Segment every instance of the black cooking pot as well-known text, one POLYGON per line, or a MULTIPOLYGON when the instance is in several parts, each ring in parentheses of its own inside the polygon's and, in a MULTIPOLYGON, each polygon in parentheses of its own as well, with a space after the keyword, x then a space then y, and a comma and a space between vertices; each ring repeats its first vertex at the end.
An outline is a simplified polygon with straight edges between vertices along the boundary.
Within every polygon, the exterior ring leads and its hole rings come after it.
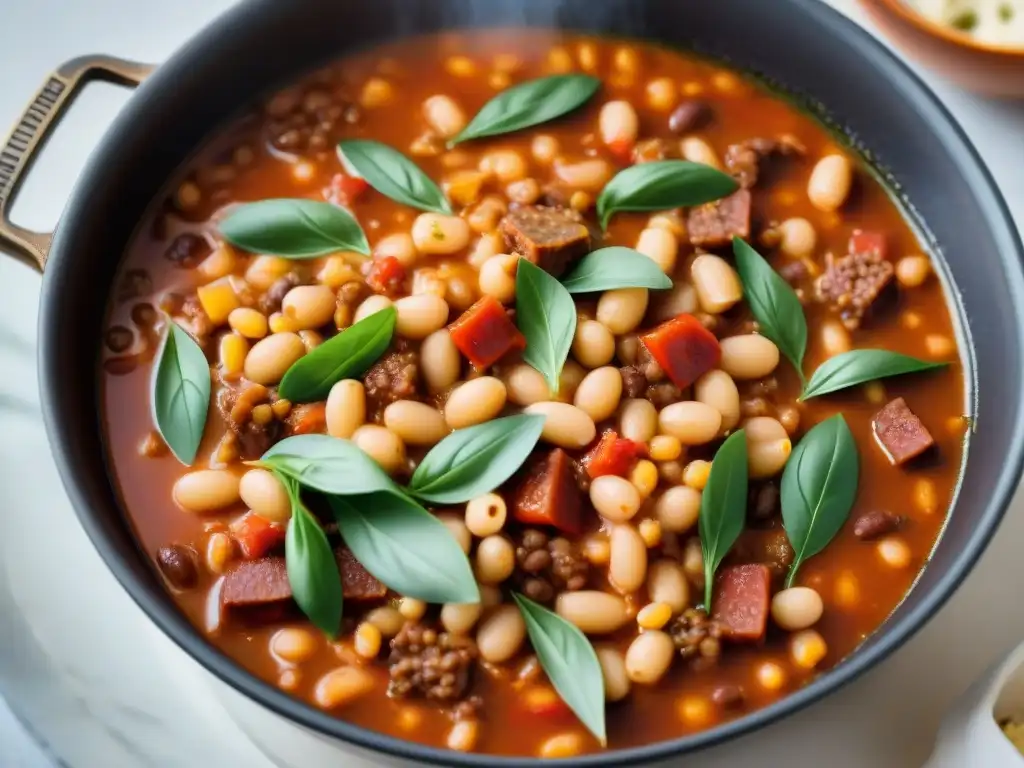
POLYGON ((284 717, 379 761, 399 757, 447 765, 493 766, 510 761, 430 749, 358 728, 298 701, 254 677, 206 643, 175 606, 131 532, 109 478, 99 414, 98 368, 104 311, 115 270, 138 223, 170 177, 219 125, 311 68, 347 52, 397 36, 456 27, 515 25, 554 26, 652 39, 705 52, 766 76, 855 140, 890 183, 908 216, 933 246, 958 326, 969 399, 965 408, 977 424, 958 495, 944 535, 912 593, 879 630, 842 664, 778 703, 710 731, 644 747, 565 761, 570 766, 645 763, 686 753, 758 728, 805 706, 853 679, 901 645, 934 614, 968 573, 997 527, 1021 472, 1024 425, 1021 403, 1024 303, 1021 247, 1003 200, 968 140, 939 102, 909 70, 859 28, 816 0, 379 0, 357 3, 328 0, 249 0, 218 20, 147 78, 110 129, 80 179, 53 238, 15 228, 3 216, 3 208, 36 147, 82 78, 97 76, 126 83, 144 79, 148 68, 108 59, 76 60, 53 75, 0 155, 0 241, 45 269, 40 324, 40 379, 45 420, 58 467, 84 528, 112 571, 149 617, 204 667, 244 695, 284 717))

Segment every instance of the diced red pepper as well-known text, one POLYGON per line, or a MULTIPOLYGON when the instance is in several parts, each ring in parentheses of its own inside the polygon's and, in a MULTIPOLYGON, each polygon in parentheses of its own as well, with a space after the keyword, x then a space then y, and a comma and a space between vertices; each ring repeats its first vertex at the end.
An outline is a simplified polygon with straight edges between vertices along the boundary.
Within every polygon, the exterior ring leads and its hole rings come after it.
POLYGON ((244 557, 251 560, 263 557, 270 551, 284 542, 286 533, 285 527, 274 524, 254 512, 250 512, 231 525, 231 531, 241 550, 244 557))
POLYGON ((293 407, 288 416, 287 421, 291 435, 318 434, 325 432, 326 428, 326 402, 316 402, 293 407))
POLYGON ((590 477, 595 478, 605 475, 617 475, 623 477, 627 476, 632 469, 638 457, 645 455, 645 445, 625 438, 619 438, 616 432, 612 430, 604 431, 599 443, 584 455, 581 462, 590 477))
POLYGON ((490 295, 482 297, 449 326, 451 338, 459 350, 477 368, 485 368, 496 362, 511 350, 525 350, 526 342, 525 338, 512 322, 501 303, 490 295))
POLYGON ((563 449, 553 449, 547 454, 536 458, 528 469, 512 500, 512 516, 518 521, 525 524, 551 526, 571 534, 579 534, 582 530, 582 494, 576 481, 568 454, 563 449))
POLYGON ((400 293, 406 278, 406 270, 399 260, 393 255, 375 259, 370 267, 366 280, 367 284, 377 293, 389 296, 394 296, 400 293))
POLYGON ((853 232, 849 241, 848 250, 849 254, 876 253, 884 259, 886 255, 886 238, 883 233, 875 231, 867 231, 858 229, 853 232))
POLYGON ((641 341, 660 366, 676 386, 682 389, 689 387, 698 377, 720 365, 721 351, 717 338, 693 315, 681 314, 642 336, 641 341))
POLYGON ((765 638, 771 593, 771 575, 768 566, 761 564, 746 564, 724 568, 716 580, 713 596, 712 617, 721 624, 724 637, 736 641, 757 642, 765 638))
POLYGON ((524 708, 530 714, 547 719, 570 715, 571 711, 553 688, 546 686, 532 686, 524 690, 521 694, 524 708))
POLYGON ((615 158, 619 162, 623 164, 632 164, 633 160, 633 151, 635 144, 634 142, 626 139, 617 139, 607 145, 608 150, 615 158))
POLYGON ((365 179, 338 173, 333 176, 329 187, 324 194, 328 201, 340 206, 349 207, 363 194, 369 189, 369 184, 365 179))

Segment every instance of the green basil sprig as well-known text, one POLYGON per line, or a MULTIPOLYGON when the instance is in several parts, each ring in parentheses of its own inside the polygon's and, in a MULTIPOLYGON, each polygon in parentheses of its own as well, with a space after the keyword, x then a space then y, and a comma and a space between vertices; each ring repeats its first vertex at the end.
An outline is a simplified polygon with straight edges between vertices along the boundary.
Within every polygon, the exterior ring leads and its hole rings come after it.
POLYGON ((380 142, 368 140, 348 140, 338 143, 339 158, 350 175, 361 177, 378 192, 397 202, 420 210, 444 214, 452 214, 451 206, 439 187, 414 163, 399 151, 380 142))
POLYGON ((378 491, 401 493, 397 486, 378 464, 350 441, 319 434, 309 434, 289 437, 273 445, 255 464, 269 468, 307 487, 326 494, 341 495, 365 494, 378 491))
POLYGON ((746 300, 759 325, 761 334, 775 343, 781 352, 794 366, 802 383, 806 383, 802 368, 807 342, 808 330, 803 308, 794 290, 768 263, 756 250, 740 238, 734 238, 733 243, 736 266, 743 285, 746 300))
POLYGON ((576 325, 576 307, 571 295, 555 277, 525 259, 519 259, 516 277, 516 324, 526 339, 527 345, 522 359, 542 374, 552 392, 558 392, 560 374, 569 352, 574 337, 576 325))
POLYGON ((711 469, 702 497, 698 525, 704 563, 705 583, 704 610, 710 615, 715 572, 741 533, 745 524, 748 493, 748 462, 745 430, 739 429, 724 441, 713 458, 711 469))
POLYGON ((168 319, 168 328, 158 354, 151 381, 150 399, 154 421, 161 437, 182 464, 191 465, 195 459, 204 432, 210 399, 211 381, 209 364, 202 350, 189 334, 176 323, 168 319))
POLYGON ((494 420, 453 432, 428 452, 415 471, 408 485, 409 492, 420 499, 439 504, 454 504, 466 502, 500 486, 523 464, 539 439, 545 420, 541 415, 522 414, 494 420))
POLYGON ((330 203, 305 199, 271 199, 240 205, 219 223, 219 231, 228 242, 252 253, 275 255, 290 259, 310 259, 341 251, 350 251, 369 256, 370 250, 365 234, 356 220, 348 211, 330 203))
POLYGON ((670 289, 674 283, 652 259, 632 248, 616 246, 612 246, 596 250, 583 257, 568 274, 561 279, 562 284, 570 294, 586 293, 624 288, 645 288, 659 290, 670 289))
POLYGON ((784 528, 795 553, 786 581, 786 587, 792 586, 799 569, 806 560, 822 551, 840 530, 850 514, 856 497, 859 473, 859 459, 854 438, 841 414, 837 414, 809 430, 794 449, 786 465, 781 482, 781 503, 784 528))
POLYGON ((300 403, 318 401, 326 398, 334 384, 342 379, 360 376, 385 352, 393 336, 397 314, 393 307, 388 307, 367 317, 334 336, 294 363, 286 372, 279 385, 279 395, 290 401, 300 403))
POLYGON ((601 82, 598 78, 581 74, 564 74, 545 77, 525 82, 504 90, 485 104, 463 131, 450 141, 451 146, 472 139, 505 134, 547 122, 576 109, 588 101, 599 89, 601 82))
POLYGON ((479 590, 467 557, 446 526, 433 515, 405 496, 378 492, 366 495, 328 497, 342 537, 357 560, 377 579, 399 594, 420 599, 430 603, 479 603, 479 590))
POLYGON ((731 194, 738 189, 738 184, 733 177, 706 165, 680 160, 665 160, 634 165, 616 174, 603 189, 597 201, 596 210, 602 229, 606 229, 611 216, 618 212, 637 212, 660 211, 683 206, 694 206, 718 200, 731 194))
POLYGON ((931 362, 887 350, 875 349, 861 349, 844 353, 828 359, 816 369, 804 389, 800 399, 805 400, 875 380, 887 377, 936 369, 948 365, 941 362, 931 362))
POLYGON ((333 639, 339 633, 343 608, 343 588, 336 558, 324 531, 318 522, 301 501, 297 482, 292 478, 276 473, 284 485, 291 501, 292 515, 287 528, 285 542, 285 560, 288 577, 294 600, 312 623, 333 639))
POLYGON ((561 698, 604 747, 607 743, 604 700, 604 683, 602 670, 596 652, 581 630, 553 612, 513 591, 512 596, 523 617, 532 646, 542 668, 561 698))

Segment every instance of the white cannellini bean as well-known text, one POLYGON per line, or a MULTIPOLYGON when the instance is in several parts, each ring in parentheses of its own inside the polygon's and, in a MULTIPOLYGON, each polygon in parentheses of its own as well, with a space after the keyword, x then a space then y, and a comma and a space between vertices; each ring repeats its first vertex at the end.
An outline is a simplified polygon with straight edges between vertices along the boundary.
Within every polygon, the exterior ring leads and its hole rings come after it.
POLYGON ((664 227, 648 227, 642 231, 637 241, 636 250, 648 257, 657 264, 662 271, 669 275, 673 273, 677 259, 678 249, 678 242, 674 234, 664 227))
POLYGON ((684 401, 671 404, 663 409, 659 414, 659 428, 662 433, 676 437, 684 445, 702 445, 711 441, 717 436, 721 428, 722 416, 720 412, 708 404, 696 401, 684 401))
POLYGON ((812 172, 808 184, 808 197, 811 203, 821 211, 830 212, 836 211, 843 206, 849 195, 853 178, 853 169, 850 160, 843 155, 831 154, 819 160, 812 172))
POLYGON ((429 391, 434 394, 443 392, 453 385, 459 378, 461 366, 461 360, 460 353, 451 338, 448 328, 442 328, 432 333, 425 338, 420 348, 420 368, 429 391))
POLYGON ((647 573, 647 546, 635 527, 627 523, 615 525, 612 529, 610 540, 610 559, 608 569, 609 579, 614 587, 624 593, 630 593, 636 591, 644 584, 647 573))
POLYGON ((764 378, 772 373, 779 364, 780 354, 778 347, 769 339, 757 334, 744 334, 720 340, 721 356, 720 368, 735 380, 754 380, 764 378))
POLYGON ((357 308, 353 318, 353 323, 359 322, 369 316, 387 308, 393 306, 393 302, 387 297, 379 294, 375 294, 365 299, 357 308))
POLYGON ((600 422, 612 417, 619 405, 622 392, 622 378, 618 369, 611 366, 604 366, 593 370, 587 374, 577 388, 574 397, 574 405, 582 410, 592 418, 594 422, 600 422))
POLYGON ((411 234, 416 247, 421 253, 443 255, 454 254, 468 247, 470 238, 470 229, 466 221, 461 217, 434 213, 422 213, 414 221, 411 234))
POLYGON ((445 406, 445 418, 452 429, 460 429, 482 423, 496 417, 504 407, 507 399, 507 391, 504 383, 496 377, 484 376, 465 382, 452 391, 445 406))
POLYGON ((300 358, 306 354, 306 346, 297 334, 289 332, 275 333, 260 340, 249 350, 244 362, 244 371, 246 378, 256 383, 271 386, 278 383, 290 367, 300 358))
POLYGON ((533 413, 545 416, 545 422, 541 436, 542 440, 563 448, 572 449, 580 449, 591 443, 596 435, 596 426, 593 419, 585 412, 571 404, 549 401, 536 403, 524 409, 526 413, 533 413))
POLYGON ((272 522, 285 523, 291 516, 291 502, 285 487, 272 472, 261 468, 255 468, 247 471, 242 477, 239 484, 239 495, 248 508, 260 516, 272 522))
POLYGON ((627 673, 623 654, 613 647, 598 647, 596 651, 601 666, 606 700, 610 702, 620 701, 628 695, 631 687, 631 682, 627 673))
POLYGON ((639 510, 642 500, 638 491, 634 485, 624 478, 613 475, 605 475, 594 479, 591 483, 589 490, 589 494, 592 505, 602 517, 614 523, 621 523, 626 522, 633 518, 639 510))
POLYGON ((779 247, 782 252, 791 258, 807 258, 812 256, 817 243, 817 233, 810 221, 801 217, 794 217, 785 220, 779 224, 778 229, 781 237, 779 247))
POLYGON ((606 291, 600 297, 597 308, 596 319, 612 333, 618 335, 627 333, 638 327, 643 319, 648 303, 648 290, 644 288, 625 288, 606 291))
POLYGON ((584 320, 577 325, 572 347, 572 354, 578 362, 588 368, 594 369, 610 363, 615 354, 615 340, 611 331, 601 323, 594 320, 584 320))
POLYGON ((526 406, 551 399, 551 392, 542 374, 531 366, 522 363, 514 366, 505 374, 504 382, 507 390, 508 401, 520 406, 526 406))
POLYGON ((401 438, 407 445, 432 446, 444 438, 450 430, 443 415, 429 404, 408 400, 400 400, 391 403, 384 410, 383 417, 385 426, 401 438))
POLYGON ((619 415, 619 434, 627 439, 642 443, 648 443, 656 435, 658 427, 658 411, 650 401, 642 398, 624 400, 619 415))
POLYGON ((699 517, 702 495, 700 491, 685 485, 676 485, 665 490, 655 504, 655 514, 664 531, 675 533, 685 533, 695 526, 699 517))
POLYGON ((722 417, 721 428, 723 432, 733 429, 740 420, 740 399, 738 389, 732 377, 723 370, 716 369, 703 374, 694 384, 694 400, 707 404, 719 411, 722 417))
POLYGON ((292 288, 284 297, 281 310, 283 315, 291 321, 292 327, 296 330, 307 330, 319 328, 330 322, 334 316, 336 305, 336 298, 334 292, 325 285, 304 285, 292 288))
POLYGON ((697 292, 693 285, 687 282, 677 281, 671 290, 657 292, 654 309, 654 319, 659 322, 669 320, 681 314, 693 314, 698 311, 699 307, 697 292))
POLYGON ((612 169, 610 164, 602 159, 590 159, 569 163, 556 159, 554 163, 555 174, 562 183, 574 189, 590 192, 598 192, 602 189, 612 176, 612 169))
POLYGON ((230 506, 240 501, 240 478, 228 470, 205 469, 192 471, 180 477, 174 484, 172 495, 178 505, 189 512, 200 513, 213 512, 230 506))
POLYGON ((521 647, 526 635, 526 626, 518 608, 513 605, 502 605, 496 609, 479 625, 476 638, 479 654, 483 660, 495 664, 507 661, 513 657, 521 647))
POLYGON ((328 434, 333 437, 348 439, 366 421, 366 404, 365 389, 362 382, 351 379, 343 379, 332 386, 325 405, 325 419, 328 434))
POLYGON ((625 657, 625 663, 627 674, 632 682, 649 685, 657 683, 667 672, 675 655, 675 647, 671 637, 665 632, 658 630, 650 630, 644 632, 635 638, 627 650, 625 657))
POLYGON ((423 112, 427 122, 435 132, 444 138, 452 138, 463 130, 467 123, 466 115, 459 105, 450 97, 445 95, 435 95, 424 101, 423 112))
POLYGON ((573 592, 564 592, 558 595, 555 607, 556 613, 589 635, 600 635, 613 633, 626 624, 631 619, 625 599, 619 596, 598 590, 581 590, 573 592))
POLYGON ((771 614, 776 625, 787 631, 796 631, 806 629, 814 625, 821 618, 824 608, 822 598, 816 590, 808 587, 791 587, 777 592, 772 599, 771 606, 771 614))
POLYGON ((701 254, 695 258, 691 266, 691 276, 701 308, 711 314, 719 314, 729 309, 741 300, 743 294, 741 282, 734 268, 721 257, 711 254, 701 254))
POLYGON ((649 596, 652 602, 668 604, 674 614, 680 614, 690 603, 690 587, 682 568, 676 561, 667 559, 662 559, 651 563, 648 570, 647 587, 649 596))
POLYGON ((635 109, 630 102, 623 100, 616 100, 604 104, 599 115, 599 130, 602 140, 606 145, 613 146, 631 145, 636 141, 639 130, 639 119, 635 109))
POLYGON ((355 431, 351 438, 352 442, 381 466, 383 470, 391 475, 397 472, 405 465, 405 446, 401 439, 394 433, 385 427, 373 424, 364 424, 355 431))
POLYGON ((444 327, 447 322, 449 313, 449 306, 443 298, 433 294, 426 293, 418 295, 407 296, 397 300, 394 304, 396 312, 396 334, 409 339, 424 339, 432 333, 444 327))
POLYGON ((709 143, 699 137, 691 136, 682 139, 680 143, 680 151, 684 159, 691 162, 703 164, 719 170, 722 170, 722 165, 716 152, 709 143))

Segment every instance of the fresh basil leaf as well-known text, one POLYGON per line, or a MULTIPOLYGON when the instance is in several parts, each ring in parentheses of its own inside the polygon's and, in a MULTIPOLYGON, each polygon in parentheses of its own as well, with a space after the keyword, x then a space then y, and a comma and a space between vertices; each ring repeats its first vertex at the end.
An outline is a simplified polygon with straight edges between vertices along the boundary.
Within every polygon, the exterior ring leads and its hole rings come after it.
POLYGON ((706 165, 680 160, 665 160, 634 165, 621 171, 612 178, 598 197, 596 210, 602 229, 606 229, 611 216, 618 212, 635 212, 660 211, 683 206, 694 206, 718 200, 731 194, 738 189, 738 184, 733 177, 706 165))
POLYGON ((350 441, 319 434, 308 434, 289 437, 273 445, 261 458, 258 463, 291 478, 303 486, 328 494, 343 495, 363 494, 378 491, 400 493, 398 487, 377 463, 350 441))
POLYGON ((342 379, 360 376, 384 353, 391 341, 395 329, 396 313, 394 307, 388 307, 365 318, 326 341, 312 351, 295 362, 286 372, 279 385, 279 396, 293 402, 302 403, 322 400, 326 398, 334 384, 342 379))
POLYGON ((574 337, 576 325, 576 307, 571 295, 553 276, 525 259, 519 259, 516 278, 516 324, 525 337, 527 344, 522 359, 542 374, 552 392, 558 392, 560 374, 569 352, 574 337))
POLYGON ((807 560, 823 550, 844 525, 854 504, 858 486, 859 459, 854 438, 841 414, 837 414, 809 430, 794 449, 786 465, 781 482, 781 501, 783 524, 795 554, 786 581, 786 587, 792 586, 800 566, 807 560))
POLYGON ((417 467, 408 485, 408 491, 418 498, 438 504, 452 504, 463 503, 499 487, 523 464, 539 439, 545 419, 542 415, 521 414, 487 422, 453 432, 431 449, 417 467))
POLYGON ((705 581, 705 611, 710 615, 715 572, 741 533, 745 523, 748 492, 748 462, 745 430, 739 429, 725 440, 714 456, 709 476, 702 495, 698 525, 704 563, 705 581))
POLYGON ((338 153, 341 161, 350 175, 361 177, 374 189, 394 201, 421 210, 444 214, 452 214, 451 205, 438 186, 414 163, 399 151, 380 142, 368 140, 348 140, 338 143, 338 153))
POLYGON ((337 636, 341 623, 343 607, 343 588, 336 558, 325 533, 319 523, 301 502, 296 481, 289 477, 278 474, 285 486, 292 504, 292 515, 288 525, 285 541, 285 555, 286 569, 294 600, 312 623, 333 639, 337 636))
POLYGON ((570 272, 561 281, 564 287, 572 294, 586 293, 624 288, 645 288, 659 290, 672 288, 672 281, 651 258, 631 248, 615 246, 595 250, 582 258, 570 272))
POLYGON ((555 613, 513 591, 512 596, 523 617, 531 643, 543 670, 562 699, 604 747, 607 743, 605 717, 603 673, 596 652, 581 630, 555 613))
POLYGON ((759 325, 760 333, 775 343, 784 356, 792 363, 801 381, 805 382, 802 366, 807 344, 808 329, 802 305, 793 289, 768 263, 757 251, 740 238, 734 238, 733 243, 736 266, 742 282, 746 301, 759 325))
POLYGON ((576 109, 588 101, 597 91, 601 83, 599 79, 588 75, 576 74, 563 74, 550 76, 525 82, 504 90, 485 104, 465 129, 450 142, 451 146, 468 140, 508 133, 547 122, 576 109))
POLYGON ((151 382, 151 401, 153 418, 160 435, 173 453, 183 464, 190 465, 194 462, 204 432, 210 400, 211 381, 209 364, 202 350, 189 334, 176 323, 168 319, 168 328, 159 351, 151 382))
POLYGON ((271 199, 240 205, 219 224, 220 233, 230 243, 252 253, 274 255, 291 259, 310 259, 340 251, 352 251, 369 256, 370 250, 365 234, 353 216, 346 210, 330 203, 304 199, 271 199))
POLYGON ((404 495, 383 493, 328 498, 342 537, 357 560, 377 579, 399 594, 420 599, 430 603, 480 603, 479 590, 468 560, 458 543, 444 524, 422 507, 404 495))
POLYGON ((860 349, 844 353, 828 359, 816 369, 804 389, 801 399, 805 400, 871 381, 892 376, 929 370, 945 367, 947 363, 931 362, 887 350, 877 349, 860 349))

